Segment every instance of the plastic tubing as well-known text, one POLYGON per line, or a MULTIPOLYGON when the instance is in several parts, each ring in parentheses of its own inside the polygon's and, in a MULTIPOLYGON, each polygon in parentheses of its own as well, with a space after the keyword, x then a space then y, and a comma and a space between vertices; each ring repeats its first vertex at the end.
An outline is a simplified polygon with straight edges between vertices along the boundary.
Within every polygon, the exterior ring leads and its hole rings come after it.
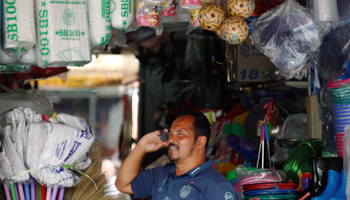
POLYGON ((314 140, 310 142, 308 142, 304 140, 300 140, 301 142, 294 150, 290 155, 285 164, 283 168, 284 172, 286 173, 287 179, 287 180, 291 179, 295 182, 293 183, 298 183, 299 181, 299 174, 303 169, 305 165, 308 161, 310 159, 314 156, 320 156, 320 154, 324 148, 322 140, 314 140))

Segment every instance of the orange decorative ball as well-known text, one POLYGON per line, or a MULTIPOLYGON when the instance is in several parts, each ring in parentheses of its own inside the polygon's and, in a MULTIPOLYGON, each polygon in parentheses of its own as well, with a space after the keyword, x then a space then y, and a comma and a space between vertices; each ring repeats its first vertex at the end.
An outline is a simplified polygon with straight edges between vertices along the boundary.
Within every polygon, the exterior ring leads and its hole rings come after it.
POLYGON ((227 42, 231 44, 239 44, 243 42, 247 37, 249 33, 249 28, 246 22, 242 18, 234 16, 231 16, 225 19, 220 27, 216 32, 220 38, 224 39, 227 42))
POLYGON ((255 5, 254 0, 228 0, 227 3, 227 8, 229 12, 231 15, 241 17, 245 19, 250 17, 253 13, 255 8, 255 5))
POLYGON ((209 4, 207 4, 203 5, 199 13, 199 17, 198 18, 200 23, 203 28, 207 30, 214 31, 218 29, 224 20, 225 18, 225 12, 223 8, 220 5, 213 3, 209 4))

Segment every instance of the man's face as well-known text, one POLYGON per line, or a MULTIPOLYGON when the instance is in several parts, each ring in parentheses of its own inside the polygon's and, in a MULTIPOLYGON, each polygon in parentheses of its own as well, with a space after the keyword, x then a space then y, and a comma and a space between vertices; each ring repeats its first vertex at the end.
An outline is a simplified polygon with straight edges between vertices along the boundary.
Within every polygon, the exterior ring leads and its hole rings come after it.
POLYGON ((170 161, 174 162, 175 163, 181 162, 181 161, 191 157, 193 153, 195 146, 195 142, 194 137, 195 139, 195 134, 193 129, 194 117, 190 116, 182 116, 178 118, 177 118, 172 124, 170 129, 168 141, 168 152, 170 161))

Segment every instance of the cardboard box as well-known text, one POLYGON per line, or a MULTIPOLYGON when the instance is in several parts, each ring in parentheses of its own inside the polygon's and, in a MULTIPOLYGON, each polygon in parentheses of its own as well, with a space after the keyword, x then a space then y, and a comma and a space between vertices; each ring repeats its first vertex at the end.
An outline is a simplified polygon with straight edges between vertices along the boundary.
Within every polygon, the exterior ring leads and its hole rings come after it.
POLYGON ((101 142, 99 141, 95 141, 90 149, 89 154, 90 158, 94 160, 97 160, 98 163, 101 163, 101 142))
POLYGON ((268 81, 271 79, 266 75, 265 71, 270 72, 277 70, 274 64, 270 60, 269 58, 262 53, 251 43, 251 39, 249 37, 241 44, 237 45, 236 52, 237 57, 236 60, 236 65, 237 69, 236 78, 237 82, 261 82, 268 81))
POLYGON ((317 99, 317 95, 313 95, 306 98, 304 106, 305 106, 307 113, 307 118, 308 132, 308 136, 309 138, 313 138, 322 139, 322 122, 320 118, 319 105, 317 99))

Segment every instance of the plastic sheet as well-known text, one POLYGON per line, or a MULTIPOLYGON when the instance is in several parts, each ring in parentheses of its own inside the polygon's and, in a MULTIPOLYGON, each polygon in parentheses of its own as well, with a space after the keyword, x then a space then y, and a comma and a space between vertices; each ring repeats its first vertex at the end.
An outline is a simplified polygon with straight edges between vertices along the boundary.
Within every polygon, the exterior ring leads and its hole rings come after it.
POLYGON ((291 138, 308 139, 307 130, 307 115, 305 114, 293 114, 289 116, 288 116, 283 123, 282 131, 278 138, 291 138))
POLYGON ((52 106, 50 101, 38 91, 28 91, 24 90, 22 91, 16 91, 5 93, 0 94, 0 102, 2 102, 0 105, 0 113, 3 113, 15 108, 19 105, 30 109, 42 114, 51 115, 52 110, 52 106))
POLYGON ((310 10, 301 5, 293 0, 288 0, 287 2, 274 9, 270 10, 263 14, 256 20, 252 22, 253 32, 251 36, 252 42, 258 49, 270 58, 285 79, 289 79, 296 78, 300 80, 305 74, 305 68, 310 62, 314 51, 318 48, 321 43, 321 39, 319 30, 312 18, 310 10))

